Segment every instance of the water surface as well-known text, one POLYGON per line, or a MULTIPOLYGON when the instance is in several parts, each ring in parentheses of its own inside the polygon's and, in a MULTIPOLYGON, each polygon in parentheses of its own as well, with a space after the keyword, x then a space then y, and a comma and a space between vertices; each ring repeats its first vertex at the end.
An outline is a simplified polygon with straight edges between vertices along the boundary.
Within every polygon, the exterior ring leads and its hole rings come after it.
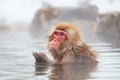
POLYGON ((41 35, 43 35, 38 37, 38 39, 33 33, 32 35, 29 31, 23 30, 19 31, 0 31, 0 79, 3 80, 119 80, 120 78, 120 49, 118 48, 113 48, 111 44, 112 43, 103 43, 105 42, 97 43, 90 43, 90 44, 93 48, 93 49, 97 50, 97 51, 99 55, 98 61, 99 61, 98 65, 57 65, 52 66, 42 65, 37 65, 37 67, 34 63, 34 59, 32 55, 32 52, 35 51, 41 51, 46 53, 48 52, 46 48, 46 35, 45 37, 42 32, 41 35))

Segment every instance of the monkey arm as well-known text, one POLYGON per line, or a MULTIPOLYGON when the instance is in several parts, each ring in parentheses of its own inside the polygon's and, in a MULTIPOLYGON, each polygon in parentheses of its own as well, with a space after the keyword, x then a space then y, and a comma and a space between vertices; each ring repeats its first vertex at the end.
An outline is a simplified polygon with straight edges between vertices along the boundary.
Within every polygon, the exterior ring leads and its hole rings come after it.
POLYGON ((36 64, 53 64, 53 63, 44 53, 40 52, 33 52, 33 55, 35 59, 36 64))

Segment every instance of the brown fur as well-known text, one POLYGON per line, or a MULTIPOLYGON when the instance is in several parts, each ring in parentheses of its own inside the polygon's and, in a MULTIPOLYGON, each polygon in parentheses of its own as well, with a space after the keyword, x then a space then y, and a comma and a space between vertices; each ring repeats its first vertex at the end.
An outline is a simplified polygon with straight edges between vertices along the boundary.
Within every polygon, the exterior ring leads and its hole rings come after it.
POLYGON ((49 33, 48 42, 48 49, 49 47, 49 43, 50 43, 52 39, 52 35, 55 29, 56 30, 63 30, 67 32, 67 40, 65 40, 57 50, 50 50, 49 48, 49 51, 53 57, 55 62, 55 63, 59 64, 70 63, 86 63, 97 62, 96 57, 96 52, 91 50, 89 46, 87 46, 82 37, 78 28, 75 26, 71 24, 65 22, 61 22, 63 23, 60 23, 56 25, 55 26, 52 30, 50 34, 49 33))

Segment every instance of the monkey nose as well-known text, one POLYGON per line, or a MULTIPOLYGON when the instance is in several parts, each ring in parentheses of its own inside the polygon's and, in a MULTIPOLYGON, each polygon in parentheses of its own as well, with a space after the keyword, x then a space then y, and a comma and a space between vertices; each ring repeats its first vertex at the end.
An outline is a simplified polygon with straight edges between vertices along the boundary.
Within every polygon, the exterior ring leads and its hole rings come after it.
POLYGON ((59 37, 57 37, 53 40, 56 42, 59 41, 59 37))

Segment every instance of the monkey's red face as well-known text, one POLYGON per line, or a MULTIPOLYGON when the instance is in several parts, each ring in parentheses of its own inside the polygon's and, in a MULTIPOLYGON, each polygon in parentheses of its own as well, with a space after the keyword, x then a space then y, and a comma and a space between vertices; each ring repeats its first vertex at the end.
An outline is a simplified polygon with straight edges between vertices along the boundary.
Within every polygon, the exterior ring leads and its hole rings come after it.
POLYGON ((61 43, 66 40, 67 36, 67 33, 65 31, 61 30, 55 30, 52 35, 52 39, 53 38, 49 44, 49 48, 52 50, 57 50, 60 46, 61 43))

